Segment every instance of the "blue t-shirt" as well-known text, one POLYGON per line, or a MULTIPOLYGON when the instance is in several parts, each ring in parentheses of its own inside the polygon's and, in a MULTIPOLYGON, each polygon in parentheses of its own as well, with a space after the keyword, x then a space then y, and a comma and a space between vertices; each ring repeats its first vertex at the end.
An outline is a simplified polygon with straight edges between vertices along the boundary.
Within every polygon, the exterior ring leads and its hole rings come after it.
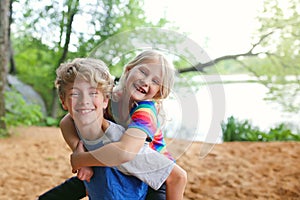
POLYGON ((146 197, 148 186, 140 180, 133 176, 129 176, 125 175, 117 169, 113 167, 93 167, 94 173, 93 177, 91 178, 90 182, 84 181, 85 186, 87 190, 88 194, 90 200, 144 200, 146 197))
MULTIPOLYGON (((87 190, 88 194, 90 200, 144 200, 146 196, 148 188, 148 185, 143 182, 134 176, 125 175, 121 172, 115 167, 103 167, 97 166, 93 168, 94 174, 90 181, 91 182, 84 181, 85 186, 87 190)), ((78 130, 77 131, 78 135, 83 142, 85 147, 90 151, 100 148, 106 144, 113 142, 119 141, 121 136, 125 132, 124 128, 116 124, 110 122, 110 125, 105 132, 104 136, 100 138, 95 142, 90 145, 88 141, 84 140, 78 130)))

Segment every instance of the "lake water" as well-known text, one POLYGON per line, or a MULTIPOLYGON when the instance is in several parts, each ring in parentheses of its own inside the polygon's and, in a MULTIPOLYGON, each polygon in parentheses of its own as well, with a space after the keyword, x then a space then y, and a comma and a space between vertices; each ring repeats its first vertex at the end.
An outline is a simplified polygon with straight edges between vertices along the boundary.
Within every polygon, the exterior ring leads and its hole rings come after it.
POLYGON ((246 75, 231 75, 222 77, 210 76, 202 77, 202 83, 205 82, 208 84, 200 84, 197 92, 185 91, 181 89, 175 92, 172 99, 166 101, 164 105, 167 111, 169 120, 166 124, 167 136, 175 138, 182 138, 195 141, 221 142, 222 134, 220 125, 221 121, 226 121, 228 117, 232 116, 237 119, 250 121, 253 126, 257 126, 260 130, 264 131, 283 122, 288 123, 292 123, 298 126, 300 119, 300 113, 296 114, 284 113, 281 110, 279 105, 275 103, 271 103, 264 100, 266 96, 267 88, 259 83, 247 82, 249 83, 240 83, 238 81, 253 80, 256 78, 246 75), (210 84, 220 78, 224 81, 237 81, 236 83, 210 84))

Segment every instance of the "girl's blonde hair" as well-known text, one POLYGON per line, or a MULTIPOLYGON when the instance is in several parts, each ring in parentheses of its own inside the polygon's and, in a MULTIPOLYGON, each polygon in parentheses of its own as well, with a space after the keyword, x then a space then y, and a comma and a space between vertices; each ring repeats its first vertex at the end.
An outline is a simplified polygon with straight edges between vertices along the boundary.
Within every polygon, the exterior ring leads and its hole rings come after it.
POLYGON ((157 51, 153 50, 147 50, 145 51, 144 51, 138 55, 125 66, 123 72, 121 76, 118 84, 116 87, 116 91, 125 89, 124 88, 127 75, 128 70, 129 71, 136 66, 140 65, 145 63, 156 62, 160 63, 162 71, 162 79, 160 89, 158 93, 154 96, 154 100, 165 99, 169 95, 174 84, 175 74, 174 66, 173 66, 172 62, 168 61, 166 57, 162 54, 157 51))
POLYGON ((91 58, 77 58, 72 61, 68 63, 61 64, 56 71, 56 75, 55 85, 58 90, 58 95, 59 93, 60 98, 65 98, 65 89, 68 84, 74 84, 75 80, 80 78, 88 82, 93 86, 99 89, 103 93, 105 98, 109 97, 112 91, 113 85, 113 78, 109 72, 108 68, 104 62, 100 60, 91 58))

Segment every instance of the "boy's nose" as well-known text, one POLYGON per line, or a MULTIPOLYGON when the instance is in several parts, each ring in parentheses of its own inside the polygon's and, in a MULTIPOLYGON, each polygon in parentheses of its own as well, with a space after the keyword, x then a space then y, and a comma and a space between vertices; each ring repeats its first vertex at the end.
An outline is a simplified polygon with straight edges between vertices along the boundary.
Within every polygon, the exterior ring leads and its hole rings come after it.
POLYGON ((91 99, 89 95, 82 95, 80 99, 80 103, 83 104, 89 104, 91 101, 91 99))

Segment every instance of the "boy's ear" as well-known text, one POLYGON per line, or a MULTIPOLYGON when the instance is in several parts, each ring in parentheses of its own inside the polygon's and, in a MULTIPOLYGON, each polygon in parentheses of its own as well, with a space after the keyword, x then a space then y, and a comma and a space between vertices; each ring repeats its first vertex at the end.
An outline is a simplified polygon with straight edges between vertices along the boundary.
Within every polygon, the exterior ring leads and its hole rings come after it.
POLYGON ((68 108, 65 103, 64 99, 61 95, 60 98, 60 100, 63 108, 64 110, 68 110, 68 108))

